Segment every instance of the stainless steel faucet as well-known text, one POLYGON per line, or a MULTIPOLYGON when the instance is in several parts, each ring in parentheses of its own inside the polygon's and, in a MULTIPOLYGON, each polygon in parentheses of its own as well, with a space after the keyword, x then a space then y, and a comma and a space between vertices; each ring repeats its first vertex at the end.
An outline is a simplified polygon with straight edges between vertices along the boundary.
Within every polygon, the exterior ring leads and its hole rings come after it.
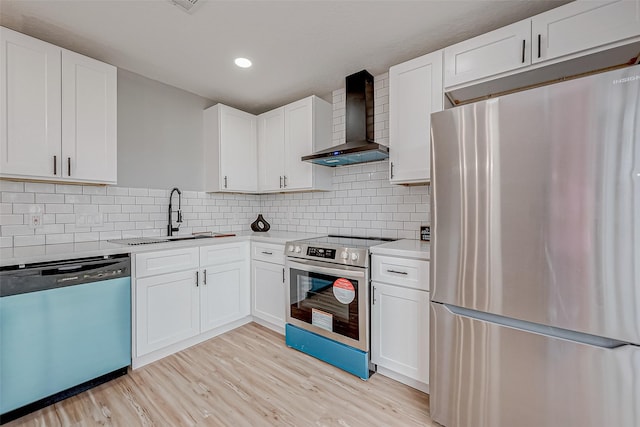
POLYGON ((181 191, 175 186, 171 191, 169 199, 168 216, 168 236, 172 236, 173 232, 177 232, 182 222, 181 201, 181 191), (176 222, 178 227, 173 227, 172 220, 172 198, 174 192, 178 192, 178 201, 177 218, 176 222))

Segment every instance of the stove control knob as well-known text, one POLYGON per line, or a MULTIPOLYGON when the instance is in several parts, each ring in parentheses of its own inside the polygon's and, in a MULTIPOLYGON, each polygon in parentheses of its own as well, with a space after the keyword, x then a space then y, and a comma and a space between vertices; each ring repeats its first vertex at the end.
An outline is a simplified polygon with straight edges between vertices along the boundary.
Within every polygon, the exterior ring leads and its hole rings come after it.
POLYGON ((342 259, 347 260, 349 256, 348 252, 344 251, 340 253, 340 255, 342 259))
POLYGON ((351 256, 351 260, 353 261, 357 261, 358 259, 358 254, 356 253, 352 253, 351 256))
POLYGON ((301 251, 301 247, 299 246, 295 246, 295 251, 296 253, 300 253, 301 251))
POLYGON ((293 245, 289 245, 288 248, 288 252, 292 252, 294 251, 294 247, 293 245))

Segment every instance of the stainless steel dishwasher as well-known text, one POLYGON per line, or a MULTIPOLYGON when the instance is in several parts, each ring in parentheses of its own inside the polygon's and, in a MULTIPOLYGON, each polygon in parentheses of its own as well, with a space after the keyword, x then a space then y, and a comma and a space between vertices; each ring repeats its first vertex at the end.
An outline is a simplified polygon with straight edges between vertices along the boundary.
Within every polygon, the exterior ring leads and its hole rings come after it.
POLYGON ((131 362, 131 316, 130 259, 127 254, 110 257, 87 258, 51 263, 44 263, 0 268, 0 423, 7 422, 124 374, 131 362))

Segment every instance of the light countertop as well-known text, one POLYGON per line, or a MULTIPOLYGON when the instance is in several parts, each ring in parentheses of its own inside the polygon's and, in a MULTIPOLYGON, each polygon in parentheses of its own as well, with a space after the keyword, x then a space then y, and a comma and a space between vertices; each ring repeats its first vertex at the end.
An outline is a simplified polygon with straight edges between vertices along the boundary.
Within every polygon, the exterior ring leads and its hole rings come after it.
POLYGON ((233 237, 224 237, 189 240, 132 246, 104 241, 98 241, 75 243, 4 248, 0 249, 0 267, 46 262, 70 259, 112 255, 127 253, 132 254, 159 250, 189 247, 195 247, 243 241, 257 241, 282 244, 288 241, 321 236, 317 234, 281 231, 273 231, 265 233, 253 232, 239 232, 233 237))
POLYGON ((371 249, 371 253, 375 255, 383 255, 417 259, 430 260, 430 242, 418 240, 403 239, 374 246, 371 249))

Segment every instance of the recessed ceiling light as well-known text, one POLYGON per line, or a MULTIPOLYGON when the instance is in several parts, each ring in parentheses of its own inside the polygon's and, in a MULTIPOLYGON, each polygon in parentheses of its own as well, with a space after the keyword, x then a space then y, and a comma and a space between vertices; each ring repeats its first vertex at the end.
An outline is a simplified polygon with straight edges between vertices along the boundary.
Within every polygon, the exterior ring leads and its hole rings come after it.
POLYGON ((236 58, 235 61, 234 61, 237 66, 243 68, 248 68, 252 66, 252 62, 249 59, 240 57, 238 58, 236 58))

